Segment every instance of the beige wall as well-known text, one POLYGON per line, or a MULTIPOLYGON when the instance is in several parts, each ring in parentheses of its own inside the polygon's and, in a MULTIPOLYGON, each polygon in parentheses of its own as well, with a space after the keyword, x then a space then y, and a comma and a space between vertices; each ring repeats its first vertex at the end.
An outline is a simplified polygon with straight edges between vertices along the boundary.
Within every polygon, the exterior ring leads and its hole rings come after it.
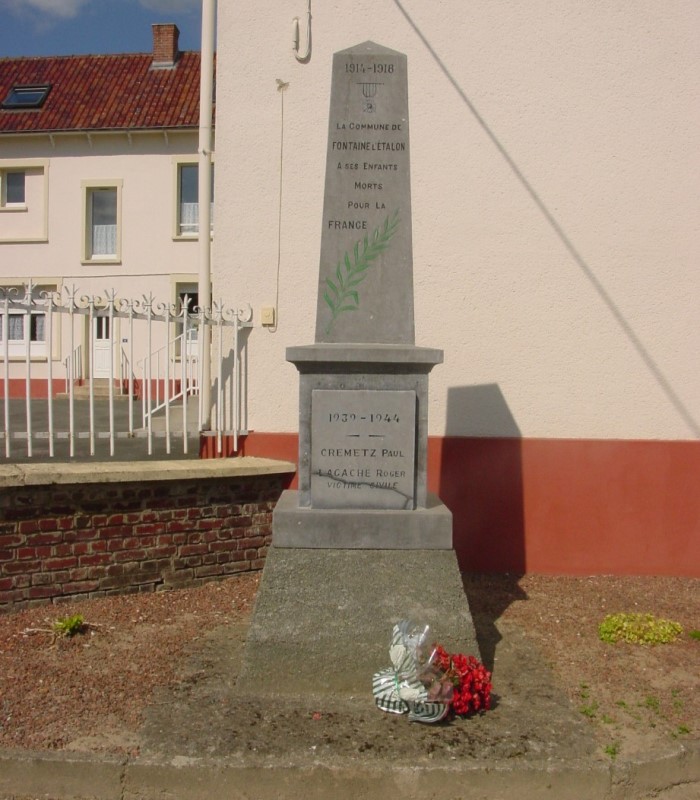
MULTIPOLYGON (((196 159, 197 133, 184 134, 164 134, 102 135, 56 135, 52 142, 47 136, 23 137, 2 137, 0 168, 23 163, 44 173, 43 185, 38 180, 27 181, 27 212, 0 212, 0 285, 14 284, 31 277, 34 282, 77 288, 79 294, 104 296, 105 290, 116 289, 118 297, 139 299, 152 293, 158 302, 174 302, 176 281, 196 281, 199 255, 197 240, 174 238, 177 195, 176 166, 179 161, 196 159), (84 186, 103 184, 121 186, 121 251, 119 260, 84 263, 84 186), (48 203, 41 195, 48 192, 48 203)), ((67 356, 68 322, 64 317, 62 338, 54 340, 54 359, 61 361, 67 356)), ((11 378, 24 375, 24 363, 11 364, 11 378)), ((143 341, 136 341, 136 358, 142 358, 145 353, 143 341)), ((45 367, 39 363, 33 369, 33 377, 43 376, 45 367)), ((124 340, 124 331, 120 329, 119 338, 124 340)))
POLYGON ((446 362, 431 375, 431 433, 457 435, 521 435, 531 437, 688 439, 700 437, 700 298, 698 48, 700 6, 693 0, 593 4, 577 0, 513 2, 446 0, 339 0, 313 3, 313 52, 309 64, 298 64, 291 53, 291 17, 306 6, 261 0, 251 5, 219 3, 217 106, 217 222, 214 282, 230 300, 250 301, 256 309, 279 301, 277 331, 256 327, 250 339, 249 426, 257 431, 294 431, 297 426, 296 370, 284 360, 285 347, 313 342, 332 53, 369 39, 408 55, 412 172, 416 344, 444 348, 446 362), (277 89, 277 78, 290 83, 283 96, 277 89))

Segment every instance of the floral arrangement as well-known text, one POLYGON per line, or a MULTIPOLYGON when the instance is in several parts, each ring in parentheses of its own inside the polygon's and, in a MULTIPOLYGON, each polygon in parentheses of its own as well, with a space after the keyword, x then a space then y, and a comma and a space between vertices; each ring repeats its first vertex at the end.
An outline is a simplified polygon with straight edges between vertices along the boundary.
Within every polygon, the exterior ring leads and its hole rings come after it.
POLYGON ((452 713, 459 716, 464 716, 474 712, 491 709, 491 674, 475 657, 462 654, 449 654, 440 644, 433 644, 431 655, 425 668, 418 678, 428 690, 428 698, 449 703, 452 713))
POLYGON ((410 721, 436 722, 454 715, 462 716, 475 712, 489 709, 491 704, 491 675, 475 657, 449 653, 438 643, 429 644, 429 626, 419 627, 407 620, 395 624, 389 653, 393 666, 374 674, 373 691, 377 706, 384 711, 400 714, 408 712, 410 721))

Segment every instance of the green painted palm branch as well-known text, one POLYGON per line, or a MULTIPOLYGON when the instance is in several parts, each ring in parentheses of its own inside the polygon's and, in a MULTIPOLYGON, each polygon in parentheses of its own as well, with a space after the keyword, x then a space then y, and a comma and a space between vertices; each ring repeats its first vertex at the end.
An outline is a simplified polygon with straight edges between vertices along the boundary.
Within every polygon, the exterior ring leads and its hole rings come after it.
POLYGON ((359 310, 360 296, 357 288, 366 277, 367 271, 377 257, 387 249, 399 223, 398 209, 391 217, 387 217, 382 226, 375 229, 371 236, 365 236, 363 241, 359 241, 355 244, 352 255, 347 251, 342 259, 338 262, 333 280, 326 278, 326 289, 323 296, 331 311, 331 319, 326 329, 326 335, 330 332, 336 320, 341 313, 359 310))

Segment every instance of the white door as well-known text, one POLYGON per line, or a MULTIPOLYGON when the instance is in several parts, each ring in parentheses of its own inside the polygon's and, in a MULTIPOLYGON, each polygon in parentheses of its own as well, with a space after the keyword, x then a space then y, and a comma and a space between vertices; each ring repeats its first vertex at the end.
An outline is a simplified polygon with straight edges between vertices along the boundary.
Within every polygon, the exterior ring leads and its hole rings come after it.
POLYGON ((110 319, 107 317, 95 317, 93 321, 93 378, 97 379, 110 377, 110 368, 112 353, 112 341, 110 329, 110 319))

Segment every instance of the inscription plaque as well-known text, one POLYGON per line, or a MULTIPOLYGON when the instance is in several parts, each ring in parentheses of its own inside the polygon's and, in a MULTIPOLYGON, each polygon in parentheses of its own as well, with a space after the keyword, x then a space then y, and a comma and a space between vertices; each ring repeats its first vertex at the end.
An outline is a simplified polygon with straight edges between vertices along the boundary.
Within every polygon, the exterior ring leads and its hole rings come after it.
POLYGON ((415 505, 415 475, 416 395, 414 391, 393 390, 336 390, 314 389, 312 393, 311 434, 311 506, 321 508, 412 509, 415 505))

